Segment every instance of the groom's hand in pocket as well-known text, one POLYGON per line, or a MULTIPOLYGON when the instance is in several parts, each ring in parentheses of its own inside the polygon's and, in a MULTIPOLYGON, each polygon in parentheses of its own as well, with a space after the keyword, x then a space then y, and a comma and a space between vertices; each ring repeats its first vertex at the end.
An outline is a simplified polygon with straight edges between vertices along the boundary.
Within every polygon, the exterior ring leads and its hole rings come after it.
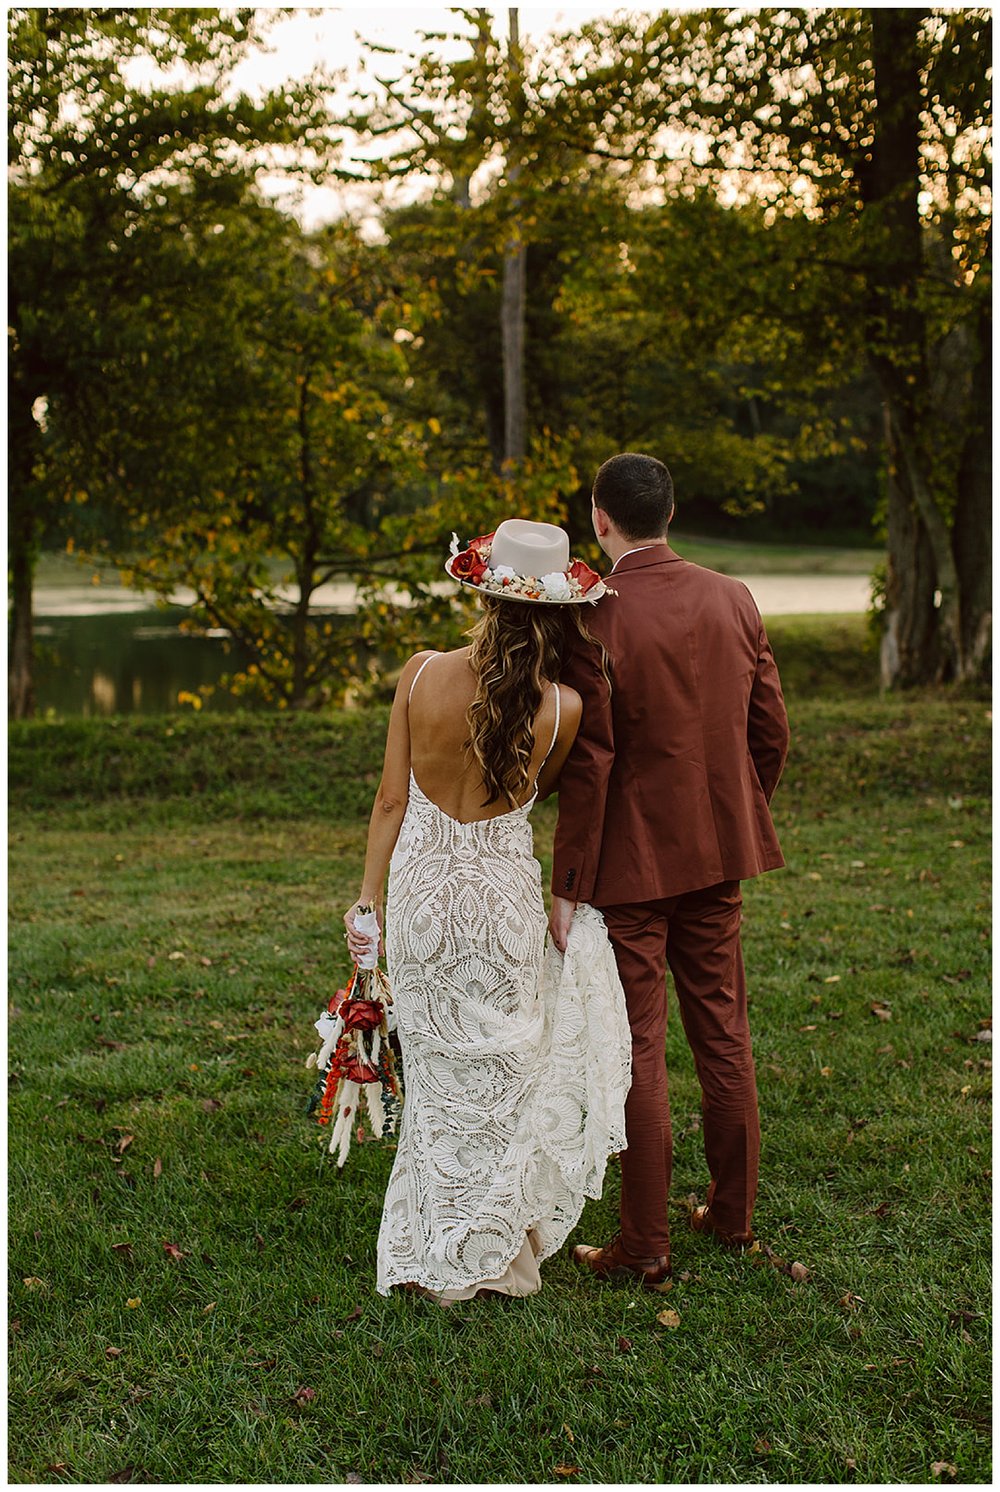
POLYGON ((577 902, 553 895, 549 920, 549 932, 553 943, 560 952, 565 954, 568 937, 577 902))

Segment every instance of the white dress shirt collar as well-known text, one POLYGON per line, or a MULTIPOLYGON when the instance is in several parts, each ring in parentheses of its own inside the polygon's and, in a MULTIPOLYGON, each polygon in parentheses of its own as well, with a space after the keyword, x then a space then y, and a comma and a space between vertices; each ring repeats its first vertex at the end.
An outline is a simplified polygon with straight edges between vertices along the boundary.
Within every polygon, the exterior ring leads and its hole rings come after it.
POLYGON ((610 574, 614 574, 616 569, 623 559, 632 554, 656 547, 661 547, 656 545, 639 546, 626 552, 618 558, 612 568, 610 574))

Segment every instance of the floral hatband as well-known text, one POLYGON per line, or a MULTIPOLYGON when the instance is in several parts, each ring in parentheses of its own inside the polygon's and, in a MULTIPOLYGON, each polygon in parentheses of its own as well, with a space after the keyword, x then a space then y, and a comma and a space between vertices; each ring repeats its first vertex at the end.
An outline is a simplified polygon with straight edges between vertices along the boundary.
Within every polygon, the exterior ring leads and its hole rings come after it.
POLYGON ((538 604, 579 604, 585 601, 594 604, 609 591, 600 575, 581 560, 573 560, 565 571, 556 571, 540 577, 518 575, 509 565, 489 566, 494 533, 471 539, 463 551, 458 536, 453 532, 450 557, 444 566, 450 577, 485 593, 538 604))

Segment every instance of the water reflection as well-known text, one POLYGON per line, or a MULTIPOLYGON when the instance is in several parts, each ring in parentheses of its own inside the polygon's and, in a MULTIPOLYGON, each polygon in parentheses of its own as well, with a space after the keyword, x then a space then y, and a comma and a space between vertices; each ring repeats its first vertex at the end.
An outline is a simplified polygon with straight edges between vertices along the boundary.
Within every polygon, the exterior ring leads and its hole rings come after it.
MULTIPOLYGON (((178 710, 178 692, 196 693, 201 684, 216 684, 222 676, 249 661, 245 653, 221 635, 192 638, 177 629, 185 610, 177 608, 166 611, 152 610, 119 614, 48 616, 35 622, 37 646, 36 691, 38 713, 53 711, 62 715, 154 714, 178 710)), ((235 708, 238 703, 221 691, 209 699, 205 707, 215 711, 235 708)))

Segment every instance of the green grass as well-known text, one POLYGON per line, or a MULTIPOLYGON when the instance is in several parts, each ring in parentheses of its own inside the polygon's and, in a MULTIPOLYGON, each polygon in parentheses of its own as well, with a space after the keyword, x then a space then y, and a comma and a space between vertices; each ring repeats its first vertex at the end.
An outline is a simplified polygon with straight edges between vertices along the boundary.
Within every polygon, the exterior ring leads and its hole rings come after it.
POLYGON ((875 547, 859 548, 831 545, 779 544, 705 537, 685 534, 680 527, 670 535, 671 546, 685 559, 725 574, 744 575, 811 575, 815 574, 868 575, 884 558, 884 551, 875 547))
MULTIPOLYGON (((675 1010, 668 1039, 676 1156, 672 1194, 676 1283, 667 1301, 586 1280, 563 1254, 544 1267, 544 1291, 526 1302, 470 1302, 449 1311, 374 1292, 374 1244, 392 1144, 361 1144, 338 1175, 304 1116, 313 1018, 346 972, 339 916, 356 892, 365 839, 362 815, 382 723, 242 721, 173 722, 172 755, 137 726, 95 726, 77 740, 89 769, 56 752, 61 725, 14 733, 15 807, 11 819, 10 1476, 13 1481, 363 1482, 930 1482, 934 1461, 955 1465, 959 1482, 989 1482, 989 1046, 974 1039, 989 1014, 989 722, 983 701, 918 697, 885 701, 859 694, 847 701, 791 696, 794 745, 775 804, 788 867, 746 885, 746 948, 765 1140, 756 1227, 776 1254, 811 1271, 798 1283, 762 1255, 734 1258, 685 1230, 685 1196, 705 1190, 696 1080, 675 1010), (120 797, 102 762, 116 752, 128 794, 120 797), (665 1304, 681 1315, 676 1331, 656 1322, 665 1304), (25 783, 37 755, 40 785, 33 800, 25 783)), ((601 1203, 590 1203, 573 1240, 602 1241, 614 1229, 618 1180, 613 1169, 601 1203)), ((550 845, 554 806, 536 813, 538 850, 550 845)))

